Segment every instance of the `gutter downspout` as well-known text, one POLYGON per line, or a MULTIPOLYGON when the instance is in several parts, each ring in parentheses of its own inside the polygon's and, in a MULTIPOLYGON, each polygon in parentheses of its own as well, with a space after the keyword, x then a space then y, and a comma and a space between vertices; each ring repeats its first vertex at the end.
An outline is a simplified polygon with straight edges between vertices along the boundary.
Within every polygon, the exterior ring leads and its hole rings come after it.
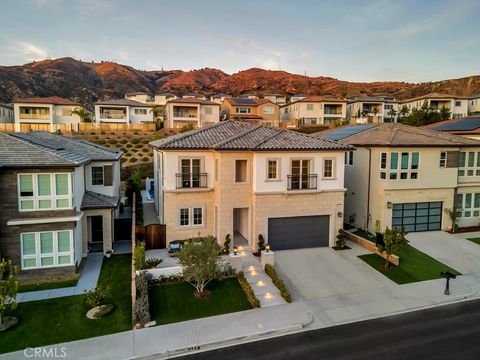
POLYGON ((371 182, 371 148, 367 148, 369 152, 368 171, 368 181, 367 196, 367 200, 366 225, 366 229, 364 229, 368 232, 369 221, 370 215, 369 210, 370 206, 370 202, 371 182))

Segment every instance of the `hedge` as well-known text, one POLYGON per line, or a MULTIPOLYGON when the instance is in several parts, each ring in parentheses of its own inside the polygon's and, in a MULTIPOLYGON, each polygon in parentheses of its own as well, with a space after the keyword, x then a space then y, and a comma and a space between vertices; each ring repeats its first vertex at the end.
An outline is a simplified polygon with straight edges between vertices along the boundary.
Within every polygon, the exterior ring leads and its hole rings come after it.
POLYGON ((248 282, 245 277, 244 273, 241 270, 238 274, 238 280, 247 297, 248 300, 252 306, 252 307, 257 308, 261 307, 260 306, 260 302, 256 296, 255 295, 253 290, 248 282))
POLYGON ((264 269, 266 274, 271 278, 274 284, 280 291, 282 297, 289 303, 291 303, 292 299, 291 300, 291 295, 283 281, 278 276, 273 266, 269 264, 266 264, 264 269))

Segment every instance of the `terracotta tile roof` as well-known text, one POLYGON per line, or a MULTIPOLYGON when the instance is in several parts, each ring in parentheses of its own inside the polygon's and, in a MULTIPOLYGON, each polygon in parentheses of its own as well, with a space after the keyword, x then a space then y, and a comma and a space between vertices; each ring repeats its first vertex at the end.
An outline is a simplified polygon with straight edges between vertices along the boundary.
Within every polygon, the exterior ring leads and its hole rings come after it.
MULTIPOLYGON (((357 146, 414 147, 435 147, 440 146, 444 147, 459 146, 480 146, 480 141, 459 136, 406 125, 398 123, 385 123, 362 128, 362 131, 355 131, 355 126, 348 126, 336 128, 314 134, 316 136, 323 139, 335 137, 335 132, 341 131, 347 134, 352 129, 350 136, 344 136, 337 141, 342 143, 357 146)), ((357 129, 361 128, 360 124, 357 129)))
POLYGON ((152 105, 146 104, 135 100, 127 99, 113 99, 111 100, 104 100, 95 102, 94 105, 109 105, 137 107, 152 107, 152 105))
POLYGON ((196 98, 180 98, 178 99, 170 100, 166 103, 187 103, 191 104, 210 105, 214 105, 219 106, 219 104, 215 102, 210 101, 196 98))
POLYGON ((261 125, 251 125, 247 123, 236 121, 224 121, 213 125, 168 137, 164 139, 154 141, 149 143, 154 147, 159 149, 184 150, 204 150, 208 149, 215 150, 270 151, 302 151, 349 150, 354 148, 347 145, 338 143, 333 141, 324 140, 300 133, 261 125))
POLYGON ((42 104, 64 105, 80 106, 82 105, 78 103, 73 101, 56 96, 52 96, 50 97, 34 97, 14 100, 13 103, 21 103, 42 104))

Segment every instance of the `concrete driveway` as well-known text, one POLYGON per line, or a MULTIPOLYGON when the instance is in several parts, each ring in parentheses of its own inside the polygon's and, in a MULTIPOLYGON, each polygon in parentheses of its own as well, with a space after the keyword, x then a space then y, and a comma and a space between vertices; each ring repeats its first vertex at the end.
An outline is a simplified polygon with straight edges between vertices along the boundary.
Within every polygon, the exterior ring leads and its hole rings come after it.
POLYGON ((302 297, 306 299, 310 299, 335 295, 361 290, 377 288, 394 284, 393 282, 361 260, 356 256, 370 253, 356 244, 349 241, 348 245, 353 249, 340 251, 336 251, 330 248, 317 248, 277 251, 275 253, 275 266, 280 275, 284 278, 288 288, 294 291, 294 298, 302 297))
POLYGON ((455 235, 442 231, 434 231, 432 232, 424 232, 410 233, 406 236, 411 245, 441 262, 458 271, 464 274, 476 272, 480 272, 480 246, 466 239, 467 238, 476 236, 467 233, 455 235))

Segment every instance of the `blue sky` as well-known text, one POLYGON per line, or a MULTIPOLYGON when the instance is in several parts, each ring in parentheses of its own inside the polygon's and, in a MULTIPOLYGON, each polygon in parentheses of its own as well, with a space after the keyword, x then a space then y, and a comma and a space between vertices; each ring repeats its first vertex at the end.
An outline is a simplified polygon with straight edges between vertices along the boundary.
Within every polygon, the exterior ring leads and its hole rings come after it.
POLYGON ((319 1, 301 0, 238 0, 232 1, 200 0, 129 0, 1 0, 0 5, 0 65, 22 64, 34 60, 67 56, 89 61, 112 60, 141 69, 181 69, 185 70, 212 67, 231 73, 253 67, 282 70, 314 76, 324 75, 350 81, 395 80, 413 82, 431 81, 480 74, 480 1, 476 0, 423 0, 319 1))

